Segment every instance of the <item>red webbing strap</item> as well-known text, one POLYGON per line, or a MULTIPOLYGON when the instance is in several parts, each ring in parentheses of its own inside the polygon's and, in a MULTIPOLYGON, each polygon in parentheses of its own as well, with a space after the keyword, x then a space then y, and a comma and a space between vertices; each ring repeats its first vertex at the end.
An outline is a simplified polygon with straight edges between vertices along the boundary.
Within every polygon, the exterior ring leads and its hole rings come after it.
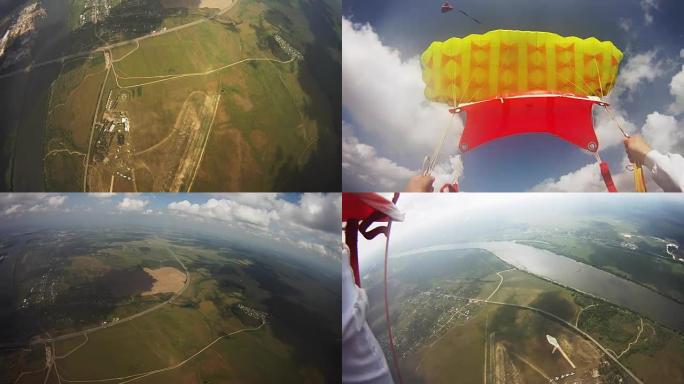
POLYGON ((448 192, 452 193, 459 192, 459 188, 458 183, 456 183, 450 184, 446 183, 440 188, 440 192, 445 193, 443 192, 448 192))
POLYGON ((350 265, 352 269, 356 285, 360 287, 360 276, 358 258, 358 221, 354 220, 348 220, 346 224, 345 231, 345 242, 349 248, 350 258, 350 265))
POLYGON ((609 168, 607 163, 603 161, 602 160, 599 164, 601 173, 602 176, 605 184, 609 192, 617 192, 617 190, 614 184, 609 168))

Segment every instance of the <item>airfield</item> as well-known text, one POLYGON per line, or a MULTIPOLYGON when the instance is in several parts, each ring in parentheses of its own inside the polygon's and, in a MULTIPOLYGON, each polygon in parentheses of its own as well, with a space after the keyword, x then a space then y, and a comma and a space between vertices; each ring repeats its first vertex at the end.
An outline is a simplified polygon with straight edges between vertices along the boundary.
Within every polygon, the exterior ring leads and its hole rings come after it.
POLYGON ((11 300, 13 306, 0 312, 0 382, 23 383, 108 382, 116 383, 221 382, 261 383, 294 382, 323 383, 339 376, 339 368, 329 362, 339 360, 339 332, 328 319, 339 305, 337 287, 319 276, 302 276, 302 267, 275 257, 232 247, 220 239, 174 234, 164 237, 142 231, 119 231, 105 234, 84 230, 36 232, 15 238, 2 249, 8 257, 0 264, 3 279, 3 301, 11 300))
MULTIPOLYGON (((648 318, 596 296, 586 294, 516 268, 483 249, 471 248, 445 251, 432 251, 394 258, 390 263, 390 305, 399 364, 404 381, 419 383, 450 383, 456 381, 467 383, 636 383, 679 382, 684 380, 684 371, 680 362, 684 354, 684 335, 648 318), (556 340, 563 353, 551 346, 547 335, 556 340)), ((390 362, 384 316, 382 269, 371 272, 367 285, 370 307, 368 314, 369 322, 390 362)))
POLYGON ((72 30, 61 56, 0 73, 0 85, 7 84, 6 98, 17 96, 10 90, 15 79, 36 76, 55 77, 40 96, 25 101, 32 115, 18 114, 14 132, 8 124, 3 157, 6 189, 21 189, 98 192, 191 191, 244 191, 329 189, 337 180, 334 174, 324 175, 318 171, 330 161, 339 161, 339 119, 335 118, 332 95, 339 94, 339 80, 327 75, 338 72, 340 56, 332 39, 339 30, 339 4, 242 0, 162 1, 160 6, 142 0, 94 2, 94 9, 81 1, 72 3, 67 23, 72 30))

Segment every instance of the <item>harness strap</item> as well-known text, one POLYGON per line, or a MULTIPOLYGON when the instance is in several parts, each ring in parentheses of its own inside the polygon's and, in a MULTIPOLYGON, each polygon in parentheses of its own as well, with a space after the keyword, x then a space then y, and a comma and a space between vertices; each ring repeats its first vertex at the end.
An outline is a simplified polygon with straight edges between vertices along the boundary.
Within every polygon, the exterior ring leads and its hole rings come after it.
POLYGON ((350 265, 352 269, 355 282, 357 286, 361 287, 360 275, 358 259, 358 230, 359 224, 357 220, 348 220, 345 227, 345 242, 349 248, 350 258, 350 265))
POLYGON ((599 164, 602 177, 605 184, 609 192, 617 192, 617 190, 614 183, 607 163, 603 161, 602 160, 599 164))
POLYGON ((646 185, 643 172, 642 165, 637 163, 634 167, 633 172, 636 192, 647 192, 646 185))

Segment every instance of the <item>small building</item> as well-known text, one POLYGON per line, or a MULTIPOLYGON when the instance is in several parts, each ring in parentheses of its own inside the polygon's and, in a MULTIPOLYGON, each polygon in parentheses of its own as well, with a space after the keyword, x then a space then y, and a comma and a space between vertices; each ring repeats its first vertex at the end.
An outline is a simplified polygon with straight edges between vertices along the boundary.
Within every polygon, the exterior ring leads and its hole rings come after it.
POLYGON ((125 132, 129 132, 130 125, 129 121, 127 117, 123 117, 122 116, 121 121, 124 126, 124 130, 125 132))

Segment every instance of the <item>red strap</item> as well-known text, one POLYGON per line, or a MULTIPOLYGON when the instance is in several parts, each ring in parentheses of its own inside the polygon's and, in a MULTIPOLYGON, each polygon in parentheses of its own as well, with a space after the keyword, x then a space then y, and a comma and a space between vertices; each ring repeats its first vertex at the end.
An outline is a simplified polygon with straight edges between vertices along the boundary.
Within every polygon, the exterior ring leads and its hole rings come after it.
POLYGON ((458 183, 456 183, 450 184, 446 183, 440 188, 440 192, 451 192, 449 193, 459 192, 459 190, 458 183))
POLYGON ((605 184, 609 192, 617 192, 617 190, 612 179, 612 177, 607 163, 603 161, 599 163, 600 167, 601 174, 603 178, 605 184))
POLYGON ((360 287, 361 285, 358 258, 358 245, 357 241, 358 237, 358 228, 359 224, 357 220, 348 220, 345 230, 345 242, 349 248, 350 256, 350 265, 352 269, 355 283, 360 287))

